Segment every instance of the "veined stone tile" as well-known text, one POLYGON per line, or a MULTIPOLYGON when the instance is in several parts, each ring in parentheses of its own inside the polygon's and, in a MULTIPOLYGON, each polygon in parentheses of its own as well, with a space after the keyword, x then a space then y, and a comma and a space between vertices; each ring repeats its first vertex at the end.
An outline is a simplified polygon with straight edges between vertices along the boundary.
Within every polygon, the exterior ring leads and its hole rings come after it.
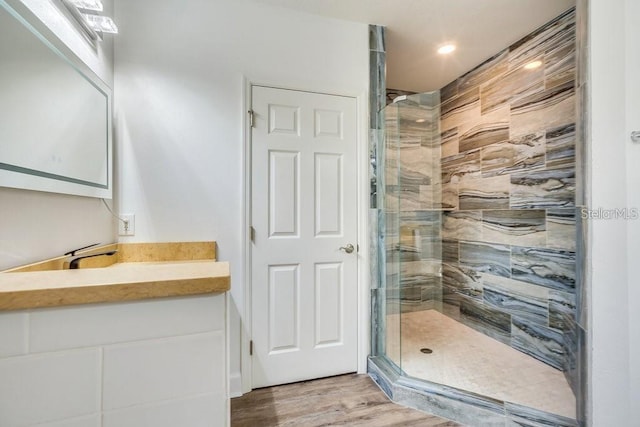
POLYGON ((482 298, 482 286, 480 274, 473 270, 448 263, 444 263, 442 266, 442 284, 457 292, 458 294, 481 300, 482 298))
POLYGON ((567 321, 566 326, 563 332, 564 336, 565 366, 565 376, 574 391, 577 384, 577 353, 579 342, 579 337, 578 332, 579 328, 575 321, 575 319, 571 317, 567 317, 566 320, 567 321))
POLYGON ((441 130, 445 131, 458 126, 477 122, 481 116, 479 90, 476 88, 452 98, 442 104, 441 109, 441 130))
POLYGON ((411 213, 403 212, 401 216, 401 221, 399 225, 400 233, 400 238, 399 243, 401 248, 406 249, 415 253, 419 259, 426 259, 422 255, 424 251, 433 251, 433 249, 425 248, 424 245, 429 244, 430 240, 440 242, 441 217, 439 211, 416 211, 411 213))
POLYGON ((528 292, 529 289, 522 285, 505 287, 497 283, 498 281, 492 279, 492 275, 487 274, 483 276, 483 298, 485 303, 499 310, 524 319, 541 324, 547 325, 549 318, 549 311, 547 295, 541 297, 536 285, 528 285, 533 288, 533 292, 528 292))
POLYGON ((371 51, 369 52, 370 58, 370 68, 370 93, 375 95, 370 97, 370 129, 382 129, 384 125, 383 121, 378 113, 386 106, 386 95, 385 91, 386 81, 386 56, 385 52, 371 51))
POLYGON ((459 208, 463 210, 492 209, 509 209, 510 179, 508 175, 485 178, 480 178, 473 180, 461 181, 458 187, 459 195, 459 208))
POLYGON ((419 210, 422 208, 422 204, 420 200, 420 186, 408 186, 402 188, 399 199, 400 205, 400 211, 410 211, 419 210))
POLYGON ((480 92, 478 88, 461 92, 456 96, 442 102, 441 107, 441 119, 443 120, 456 113, 473 108, 475 104, 479 103, 480 92))
POLYGON ((380 286, 379 281, 379 269, 379 265, 378 250, 378 238, 379 214, 377 209, 370 208, 368 212, 369 226, 369 247, 370 273, 371 289, 376 289, 380 286))
POLYGON ((492 286, 502 288, 514 293, 526 295, 532 298, 548 301, 550 291, 548 288, 541 286, 516 280, 511 278, 492 275, 484 272, 481 276, 482 284, 486 283, 492 286))
POLYGON ((421 301, 421 296, 422 288, 419 286, 403 286, 400 290, 400 300, 404 302, 407 301, 412 302, 417 302, 421 301))
POLYGON ((575 37, 575 9, 571 9, 559 17, 518 41, 509 47, 509 65, 511 69, 518 68, 529 62, 536 57, 550 49, 550 47, 560 44, 565 38, 575 37))
POLYGON ((575 122, 567 125, 552 129, 547 131, 546 136, 546 163, 548 168, 575 167, 575 153, 576 133, 575 122))
POLYGON ((398 113, 398 122, 401 138, 414 139, 420 141, 420 137, 425 133, 430 133, 433 129, 437 118, 433 109, 419 106, 403 105, 397 105, 398 113))
POLYGON ((511 336, 512 322, 511 315, 495 309, 478 301, 462 297, 460 301, 460 313, 462 323, 477 330, 482 333, 507 344, 511 342, 511 336))
POLYGON ((519 67, 510 71, 487 85, 482 87, 480 96, 481 98, 481 110, 482 114, 504 106, 521 98, 540 92, 544 90, 544 68, 540 67, 532 70, 529 70, 519 67))
POLYGON ((544 131, 534 133, 517 137, 509 141, 514 150, 514 155, 513 164, 502 173, 507 173, 526 170, 528 171, 537 170, 544 167, 545 148, 546 136, 544 131))
POLYGON ((450 308, 449 312, 443 313, 459 321, 459 309, 461 297, 461 293, 457 292, 457 288, 444 284, 444 277, 443 279, 443 285, 442 289, 443 293, 443 303, 445 306, 450 308), (451 309, 451 307, 455 307, 455 309, 451 309))
POLYGON ((538 170, 545 167, 545 136, 544 132, 537 132, 537 133, 521 136, 504 143, 496 144, 485 147, 481 149, 482 165, 482 176, 486 177, 509 174, 514 172, 538 170))
POLYGON ((465 179, 473 179, 481 176, 481 165, 480 150, 449 157, 442 159, 441 171, 443 184, 451 182, 458 182, 465 179))
POLYGON ((576 81, 576 42, 575 37, 566 37, 561 44, 546 52, 545 59, 545 88, 548 89, 568 83, 576 81))
POLYGON ((578 409, 577 407, 578 418, 581 423, 580 425, 583 426, 587 425, 585 418, 588 412, 587 403, 588 402, 587 395, 590 377, 588 372, 589 368, 589 362, 590 354, 588 350, 587 342, 588 340, 586 331, 582 327, 578 327, 577 330, 578 344, 576 354, 576 370, 574 377, 576 382, 575 393, 578 397, 577 401, 578 409))
MULTIPOLYGON (((576 131, 576 140, 581 142, 576 145, 576 160, 575 165, 577 177, 585 176, 587 169, 587 148, 584 142, 588 135, 590 123, 588 123, 588 104, 590 85, 584 84, 578 88, 576 93, 578 109, 578 119, 576 131)), ((586 205, 588 197, 587 192, 590 186, 586 179, 578 179, 576 187, 576 205, 586 205)))
POLYGON ((421 146, 424 147, 432 148, 437 147, 439 151, 441 146, 440 136, 439 134, 434 132, 430 132, 429 134, 426 134, 422 136, 421 141, 421 146))
POLYGON ((436 262, 420 260, 418 261, 400 262, 400 287, 403 288, 419 285, 423 285, 431 280, 439 274, 440 266, 439 262, 436 262))
POLYGON ((411 261, 416 261, 420 260, 421 238, 419 228, 415 228, 407 225, 400 225, 400 240, 397 246, 397 249, 399 253, 400 260, 404 262, 411 261))
POLYGON ((511 427, 578 427, 576 420, 562 416, 545 412, 521 405, 505 402, 504 407, 508 418, 506 426, 511 427))
POLYGON ((569 330, 571 325, 576 325, 574 321, 576 314, 576 298, 575 294, 550 290, 549 293, 549 326, 552 328, 564 331, 569 330))
POLYGON ((386 190, 385 209, 393 211, 399 211, 403 212, 421 210, 420 193, 420 185, 387 185, 385 189, 386 190))
POLYGON ((442 158, 444 158, 456 155, 459 153, 458 144, 459 140, 458 136, 457 127, 453 128, 441 133, 441 154, 442 158))
POLYGON ((404 134, 400 131, 399 138, 399 145, 398 145, 400 157, 401 157, 404 150, 417 148, 421 146, 422 139, 421 136, 417 136, 404 134))
POLYGON ((511 104, 511 138, 536 132, 542 129, 546 129, 574 123, 576 115, 575 96, 573 81, 523 98, 511 104))
POLYGON ((506 246, 494 244, 459 242, 459 259, 460 265, 468 268, 477 272, 486 273, 490 273, 497 276, 511 277, 510 254, 510 248, 506 246))
POLYGON ((472 150, 474 145, 479 147, 494 143, 498 143, 501 141, 508 141, 508 136, 504 137, 504 131, 499 130, 505 127, 509 127, 510 117, 510 106, 507 105, 484 114, 480 114, 474 117, 469 117, 459 121, 456 125, 459 138, 459 151, 463 152, 472 150))
POLYGON ((559 370, 565 370, 566 364, 566 357, 564 347, 564 338, 562 333, 541 325, 513 316, 511 327, 511 346, 559 370))
POLYGON ((420 241, 420 245, 418 253, 419 255, 419 259, 424 260, 434 261, 440 264, 442 257, 442 241, 439 237, 435 237, 423 236, 420 241))
POLYGON ((575 252, 576 248, 576 210, 573 208, 565 209, 551 209, 547 210, 547 246, 551 248, 562 249, 575 252))
POLYGON ((442 199, 442 185, 438 183, 426 186, 420 186, 420 195, 421 209, 441 209, 442 205, 441 203, 442 199))
POLYGON ((511 208, 516 209, 567 208, 575 206, 575 168, 565 168, 519 173, 511 175, 511 208))
POLYGON ((385 27, 378 25, 369 25, 369 49, 374 51, 385 52, 385 27))
POLYGON ((442 298, 442 285, 439 277, 434 277, 429 282, 422 286, 421 291, 421 301, 425 302, 426 301, 431 301, 435 300, 440 301, 442 298))
POLYGON ((461 92, 475 88, 501 76, 508 71, 508 57, 509 53, 508 49, 505 49, 464 75, 458 79, 458 90, 461 92))
POLYGON ((482 216, 480 211, 452 211, 443 213, 443 224, 442 235, 444 239, 455 240, 477 241, 482 240, 482 216))
POLYGON ((473 394, 437 384, 427 384, 423 381, 415 380, 409 377, 401 377, 393 390, 393 401, 401 405, 415 408, 421 411, 442 417, 457 420, 465 425, 473 425, 477 427, 489 427, 504 426, 504 410, 500 401, 473 394))
POLYGON ((439 107, 441 103, 440 92, 439 90, 434 90, 436 91, 418 93, 411 96, 412 99, 416 99, 419 105, 429 108, 433 109, 437 114, 439 121, 439 107))
POLYGON ((504 170, 513 164, 515 155, 513 145, 508 142, 504 143, 496 144, 483 148, 481 151, 482 165, 482 176, 485 177, 505 174, 504 170))
MULTIPOLYGON (((578 256, 576 262, 576 299, 577 311, 576 315, 578 323, 582 329, 586 329, 589 317, 589 296, 590 290, 586 282, 586 278, 588 274, 588 268, 587 261, 585 256, 578 256)), ((587 254, 588 236, 588 231, 587 227, 584 223, 586 220, 581 217, 581 210, 577 210, 576 221, 577 236, 576 243, 576 253, 581 254, 587 254)))
POLYGON ((454 80, 445 86, 440 90, 440 102, 443 103, 458 95, 458 80, 454 80))
POLYGON ((442 209, 447 210, 458 209, 459 204, 458 183, 448 183, 442 185, 442 209))
POLYGON ((589 12, 588 0, 576 0, 576 27, 575 31, 576 47, 577 56, 576 61, 576 81, 578 86, 582 86, 588 81, 588 75, 587 73, 589 66, 590 55, 588 54, 589 42, 588 32, 590 31, 589 24, 589 12))
POLYGON ((501 121, 503 122, 486 123, 482 123, 475 126, 459 137, 459 151, 462 152, 468 151, 489 145, 504 142, 509 140, 509 125, 508 121, 501 121))
POLYGON ((429 227, 429 233, 436 233, 435 236, 439 235, 438 232, 442 218, 441 212, 429 210, 417 210, 411 211, 400 212, 400 219, 403 225, 412 225, 416 227, 429 227))
POLYGON ((426 175, 424 171, 417 170, 410 167, 399 167, 399 182, 401 186, 414 186, 427 185, 431 184, 431 176, 426 175))
POLYGON ((545 210, 485 210, 482 214, 482 231, 483 241, 514 245, 544 246, 546 237, 545 218, 545 210))
POLYGON ((430 174, 432 168, 428 168, 428 156, 430 150, 419 145, 409 148, 402 148, 400 151, 400 160, 398 169, 400 182, 401 186, 425 185, 429 185, 432 181, 430 174))
POLYGON ((557 290, 573 293, 575 292, 575 253, 573 252, 550 249, 512 246, 511 250, 512 278, 557 290))
POLYGON ((444 239, 446 240, 442 240, 442 263, 457 263, 459 258, 459 242, 456 240, 450 240, 444 239))

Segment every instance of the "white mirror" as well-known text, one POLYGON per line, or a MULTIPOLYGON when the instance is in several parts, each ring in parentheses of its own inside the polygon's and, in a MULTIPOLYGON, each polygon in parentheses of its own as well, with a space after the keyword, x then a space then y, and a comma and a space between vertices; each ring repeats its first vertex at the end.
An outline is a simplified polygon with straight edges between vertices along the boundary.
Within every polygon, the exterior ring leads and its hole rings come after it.
POLYGON ((17 4, 12 7, 4 0, 0 0, 0 186, 95 197, 112 198, 111 90, 89 68, 85 66, 40 22, 17 4))

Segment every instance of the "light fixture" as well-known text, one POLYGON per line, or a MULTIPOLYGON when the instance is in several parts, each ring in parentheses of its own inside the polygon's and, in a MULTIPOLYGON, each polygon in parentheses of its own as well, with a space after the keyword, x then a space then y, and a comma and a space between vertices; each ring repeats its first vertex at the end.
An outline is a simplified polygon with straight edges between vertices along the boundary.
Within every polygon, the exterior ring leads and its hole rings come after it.
POLYGON ((102 39, 102 33, 118 34, 118 29, 114 21, 111 18, 100 14, 105 9, 101 0, 60 0, 66 7, 73 17, 80 25, 90 38, 94 40, 98 38, 102 39))
POLYGON ((538 68, 542 65, 542 61, 538 60, 527 63, 528 64, 524 65, 524 68, 528 70, 532 70, 538 68))
POLYGON ((439 47, 437 50, 438 53, 444 55, 449 54, 455 51, 456 50, 456 46, 454 44, 448 43, 450 44, 445 44, 439 47))
POLYGON ((81 13, 83 17, 94 31, 105 33, 118 34, 118 29, 114 21, 110 17, 95 14, 81 13))
POLYGON ((417 123, 422 123, 426 122, 426 119, 420 118, 422 119, 418 119, 414 121, 417 123))
POLYGON ((104 8, 101 0, 67 0, 72 4, 78 9, 95 11, 102 12, 104 8))

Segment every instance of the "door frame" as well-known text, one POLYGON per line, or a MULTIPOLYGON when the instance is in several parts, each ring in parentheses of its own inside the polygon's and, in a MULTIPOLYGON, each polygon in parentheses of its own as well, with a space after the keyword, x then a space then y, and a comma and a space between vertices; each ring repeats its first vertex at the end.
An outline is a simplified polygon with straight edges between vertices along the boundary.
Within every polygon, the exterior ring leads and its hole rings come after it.
POLYGON ((366 373, 370 344, 370 287, 369 212, 369 199, 370 185, 369 181, 368 114, 368 93, 335 93, 317 88, 298 88, 272 82, 268 83, 243 76, 242 89, 242 138, 244 142, 242 155, 243 181, 243 216, 242 247, 244 257, 243 274, 243 298, 244 306, 240 316, 241 340, 240 344, 241 366, 241 377, 240 382, 231 378, 231 396, 239 396, 252 390, 252 361, 249 352, 249 344, 252 338, 252 275, 251 271, 252 249, 249 232, 249 228, 252 224, 251 217, 252 195, 251 191, 252 165, 252 147, 250 121, 248 112, 252 103, 252 86, 260 86, 346 97, 356 99, 356 122, 357 202, 357 244, 359 248, 357 259, 357 362, 358 373, 366 373))

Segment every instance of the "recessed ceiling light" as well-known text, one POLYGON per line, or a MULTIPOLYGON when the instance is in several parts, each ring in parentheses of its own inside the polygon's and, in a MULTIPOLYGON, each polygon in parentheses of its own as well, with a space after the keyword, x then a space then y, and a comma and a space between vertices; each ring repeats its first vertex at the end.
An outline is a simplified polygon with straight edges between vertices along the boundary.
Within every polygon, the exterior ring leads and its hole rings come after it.
POLYGON ((535 69, 541 66, 543 61, 537 60, 526 64, 524 67, 525 69, 530 70, 535 69))
POLYGON ((416 123, 422 123, 426 122, 426 119, 421 119, 423 118, 415 120, 416 123))
POLYGON ((441 46, 440 46, 437 51, 439 54, 443 54, 443 55, 452 53, 452 52, 456 50, 456 46, 453 44, 446 44, 441 46))

